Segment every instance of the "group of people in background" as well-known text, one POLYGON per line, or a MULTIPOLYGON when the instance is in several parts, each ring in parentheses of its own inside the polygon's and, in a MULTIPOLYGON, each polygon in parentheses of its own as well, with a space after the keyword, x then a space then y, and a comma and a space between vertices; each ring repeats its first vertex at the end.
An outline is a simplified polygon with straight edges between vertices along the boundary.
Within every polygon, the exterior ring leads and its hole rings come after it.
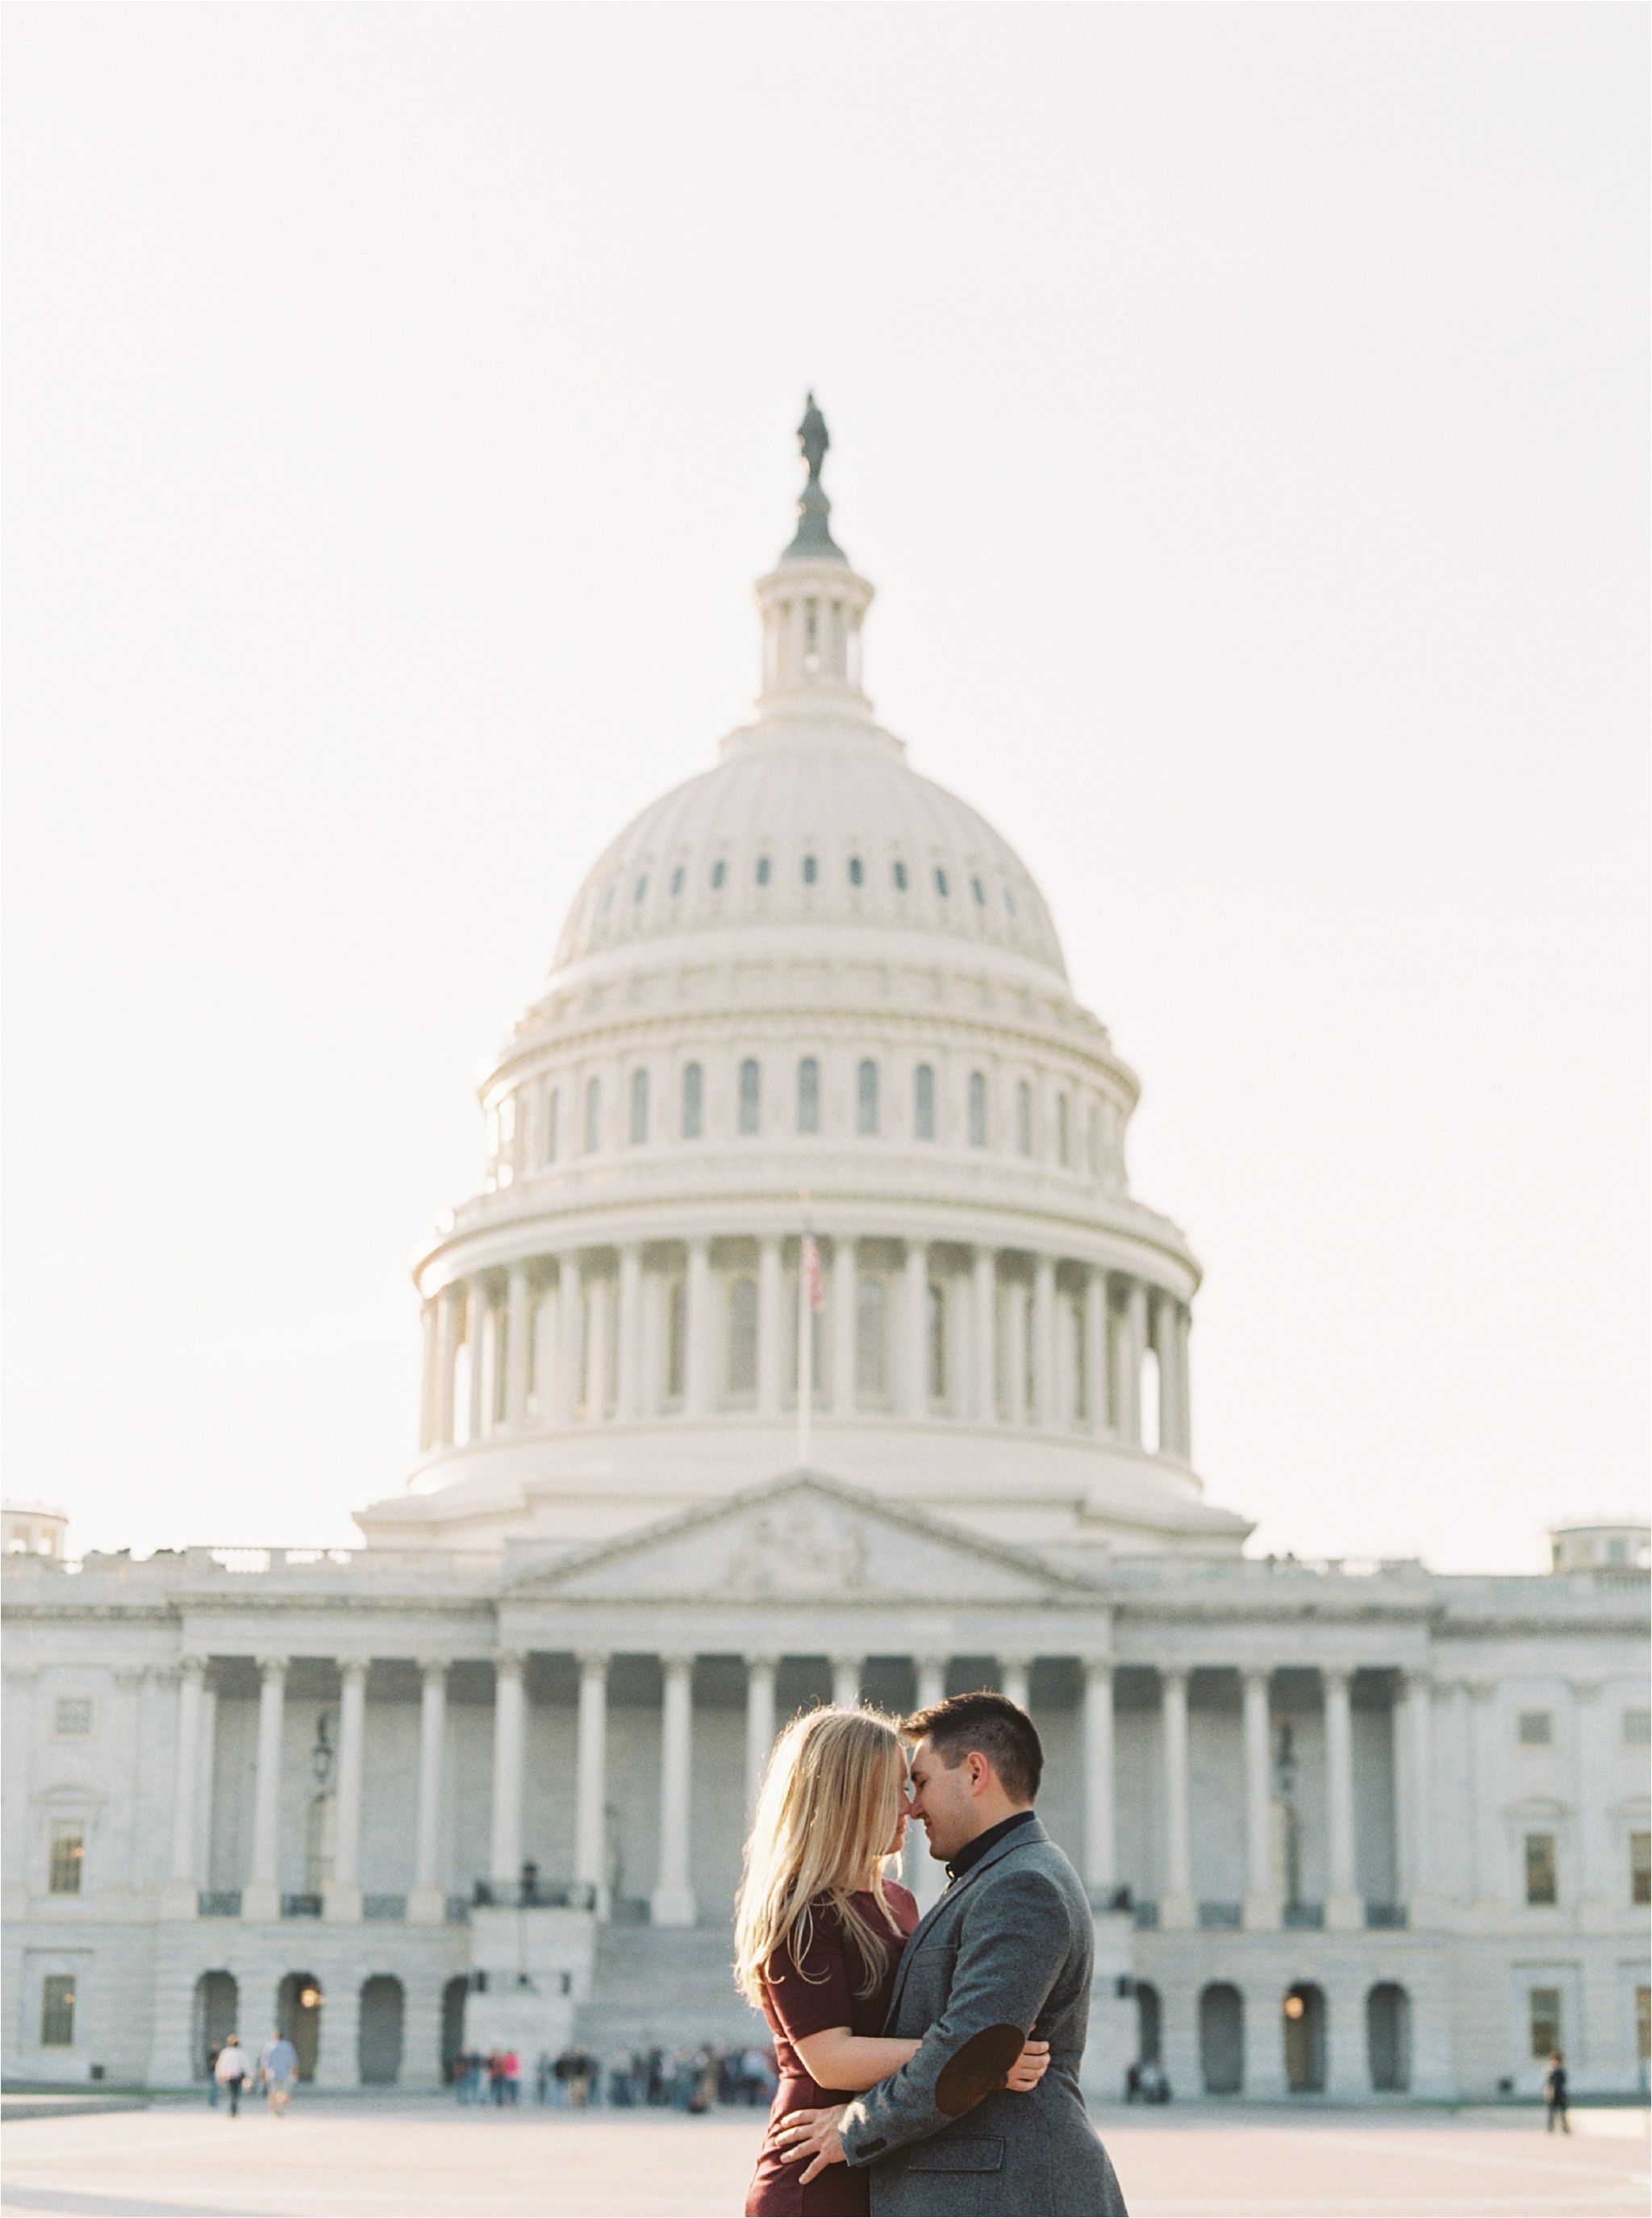
MULTIPOLYGON (((778 2082, 773 2053, 758 2044, 735 2049, 705 2043, 674 2049, 616 2048, 601 2059, 574 2045, 553 2056, 542 2051, 533 2071, 534 2093, 537 2103, 576 2109, 604 2104, 616 2108, 668 2107, 687 2114, 701 2114, 718 2106, 766 2107, 778 2082)), ((463 2051, 452 2060, 449 2078, 459 2103, 506 2107, 520 2103, 524 2067, 517 2050, 463 2051)))
POLYGON ((229 2116, 239 2117, 240 2097, 250 2084, 264 2087, 271 2116, 284 2116, 298 2078, 299 2066, 295 2047, 278 2029, 275 2030, 256 2059, 240 2045, 236 2033, 227 2035, 222 2045, 210 2051, 208 2058, 209 2105, 216 2108, 220 2094, 227 2099, 229 2116))

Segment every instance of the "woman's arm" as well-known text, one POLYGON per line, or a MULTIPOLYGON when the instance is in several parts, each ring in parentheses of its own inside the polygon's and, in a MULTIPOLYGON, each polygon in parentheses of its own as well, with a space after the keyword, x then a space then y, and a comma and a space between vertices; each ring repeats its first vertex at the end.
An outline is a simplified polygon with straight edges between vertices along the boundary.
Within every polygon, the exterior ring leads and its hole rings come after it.
POLYGON ((858 2092, 866 2090, 895 2073, 916 2054, 920 2045, 916 2040, 854 2035, 846 2025, 802 2035, 792 2034, 792 2043, 818 2087, 858 2092))

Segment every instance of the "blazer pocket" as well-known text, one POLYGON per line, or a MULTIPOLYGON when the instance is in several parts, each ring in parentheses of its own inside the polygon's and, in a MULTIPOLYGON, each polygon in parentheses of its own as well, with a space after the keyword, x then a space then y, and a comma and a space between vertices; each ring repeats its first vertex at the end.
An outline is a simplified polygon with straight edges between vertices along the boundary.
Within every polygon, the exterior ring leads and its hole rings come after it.
POLYGON ((986 2173, 1002 2170, 1005 2144, 1001 2137, 948 2135, 914 2146, 909 2153, 906 2168, 909 2173, 986 2173))

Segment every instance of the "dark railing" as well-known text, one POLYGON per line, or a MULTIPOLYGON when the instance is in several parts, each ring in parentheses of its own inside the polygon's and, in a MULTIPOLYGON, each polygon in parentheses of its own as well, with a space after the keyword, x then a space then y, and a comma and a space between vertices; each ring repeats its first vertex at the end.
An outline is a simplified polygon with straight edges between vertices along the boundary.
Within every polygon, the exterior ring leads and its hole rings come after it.
POLYGON ((281 1899, 281 1914, 283 1918, 320 1918, 323 1913, 323 1897, 319 1893, 283 1893, 281 1899))
POLYGON ((469 1897, 463 1893, 450 1893, 446 1896, 444 1909, 445 1923, 465 1924, 469 1920, 471 1906, 469 1897))
POLYGON ((1137 1899, 1133 1902, 1133 1915, 1134 1926, 1140 1930, 1155 1930, 1159 1924, 1159 1905, 1158 1901, 1137 1899))
POLYGON ((1214 1900, 1200 1901, 1198 1907, 1198 1924, 1202 1930, 1238 1930, 1242 1925, 1242 1908, 1239 1902, 1214 1900))
POLYGON ((1283 1907, 1282 1923, 1287 1930, 1322 1930, 1325 1923, 1324 1907, 1321 1903, 1296 1902, 1286 1904, 1283 1907))
POLYGON ((1127 1884, 1090 1890, 1090 1899, 1093 1908, 1098 1911, 1129 1915, 1133 1911, 1133 1900, 1131 1888, 1127 1884))
POLYGON ((405 1921, 407 1911, 407 1896, 401 1893, 367 1893, 363 1898, 363 1916, 365 1920, 389 1922, 405 1921))
POLYGON ((1364 1924, 1369 1930, 1391 1930, 1404 1929, 1408 1926, 1408 1907, 1406 1904, 1368 1900, 1364 1905, 1364 1924))
POLYGON ((238 1890, 202 1891, 197 1894, 197 1913, 202 1917, 235 1918, 240 1916, 242 1908, 242 1893, 238 1890))
POLYGON ((592 1909, 595 1907, 596 1889, 587 1883, 535 1879, 512 1881, 479 1880, 475 1883, 473 1903, 475 1907, 512 1908, 556 1908, 592 1909))

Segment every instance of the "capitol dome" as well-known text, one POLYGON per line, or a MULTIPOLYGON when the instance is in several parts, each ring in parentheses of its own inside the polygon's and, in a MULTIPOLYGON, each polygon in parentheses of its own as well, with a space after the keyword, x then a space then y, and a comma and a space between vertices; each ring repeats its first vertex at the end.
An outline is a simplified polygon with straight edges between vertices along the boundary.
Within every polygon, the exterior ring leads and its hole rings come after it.
POLYGON ((947 1513, 992 1536, 1084 1558, 1150 1549, 1232 1552, 1249 1527, 1206 1502, 1191 1460, 1189 1348, 1198 1267, 1178 1228, 1130 1194, 1124 1137, 1140 1089, 1097 1019, 1073 996, 1051 914, 1024 863, 978 813, 908 765, 904 743, 877 725, 861 680, 861 631, 873 592, 835 545, 819 473, 822 426, 792 542, 758 585, 762 673, 754 717, 723 739, 718 762, 645 807, 606 848, 573 900, 543 993, 515 1023, 481 1086, 488 1137, 483 1188, 442 1224, 417 1266, 425 1344, 419 1454, 405 1494, 359 1513, 375 1546, 568 1549, 803 1466, 947 1513))

